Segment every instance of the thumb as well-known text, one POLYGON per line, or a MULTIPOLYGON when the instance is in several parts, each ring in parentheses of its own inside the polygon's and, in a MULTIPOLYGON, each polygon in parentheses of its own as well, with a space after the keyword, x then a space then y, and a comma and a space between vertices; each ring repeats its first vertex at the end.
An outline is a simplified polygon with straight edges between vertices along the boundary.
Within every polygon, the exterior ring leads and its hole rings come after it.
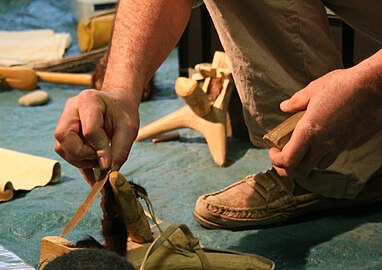
POLYGON ((93 126, 93 129, 84 131, 84 135, 88 143, 96 152, 96 154, 99 166, 101 170, 107 170, 111 165, 112 156, 112 152, 109 139, 108 138, 103 128, 96 127, 94 128, 93 126))
POLYGON ((112 157, 112 153, 111 148, 109 144, 108 144, 103 148, 101 149, 96 151, 99 166, 101 170, 105 170, 109 168, 110 168, 111 164, 112 157))
POLYGON ((307 88, 304 88, 294 94, 291 98, 283 101, 280 105, 280 109, 284 112, 288 113, 300 111, 306 109, 309 102, 311 96, 307 88))
POLYGON ((79 109, 79 113, 81 121, 81 125, 82 133, 85 138, 87 142, 96 152, 98 163, 101 170, 105 170, 109 168, 111 164, 112 157, 112 153, 109 139, 106 132, 104 125, 104 118, 103 111, 106 109, 96 103, 98 102, 92 103, 90 102, 83 106, 79 109))

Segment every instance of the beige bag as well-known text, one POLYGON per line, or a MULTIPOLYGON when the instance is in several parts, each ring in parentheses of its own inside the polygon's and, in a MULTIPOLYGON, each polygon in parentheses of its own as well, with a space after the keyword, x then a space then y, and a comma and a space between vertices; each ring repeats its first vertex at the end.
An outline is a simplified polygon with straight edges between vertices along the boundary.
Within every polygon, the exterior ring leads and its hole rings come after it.
POLYGON ((78 24, 77 30, 78 40, 79 49, 83 52, 89 52, 89 51, 107 46, 110 41, 115 17, 115 9, 105 12, 99 13, 91 17, 83 18, 78 24))

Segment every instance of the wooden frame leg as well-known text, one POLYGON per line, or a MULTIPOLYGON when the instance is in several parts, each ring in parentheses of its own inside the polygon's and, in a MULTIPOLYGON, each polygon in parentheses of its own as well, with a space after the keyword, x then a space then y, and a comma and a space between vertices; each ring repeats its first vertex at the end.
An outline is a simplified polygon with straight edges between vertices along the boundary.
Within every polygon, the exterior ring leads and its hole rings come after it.
POLYGON ((196 82, 185 78, 178 78, 176 86, 178 95, 180 95, 185 102, 186 106, 140 129, 137 136, 136 141, 141 141, 161 134, 170 131, 181 128, 191 128, 201 133, 205 138, 211 154, 215 163, 219 166, 224 166, 226 159, 226 141, 227 117, 229 101, 233 88, 233 84, 229 74, 223 73, 227 70, 227 58, 225 54, 221 52, 216 52, 209 73, 221 79, 222 84, 220 92, 216 99, 210 102, 210 108, 206 105, 209 101, 206 94, 210 85, 211 77, 207 77, 203 86, 203 90, 198 86, 196 82))

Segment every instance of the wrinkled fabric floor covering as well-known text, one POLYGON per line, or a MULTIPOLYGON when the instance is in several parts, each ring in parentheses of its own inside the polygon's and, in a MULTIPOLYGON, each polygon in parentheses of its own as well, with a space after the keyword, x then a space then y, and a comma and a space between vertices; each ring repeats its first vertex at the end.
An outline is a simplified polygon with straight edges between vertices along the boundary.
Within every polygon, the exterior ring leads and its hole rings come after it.
MULTIPOLYGON (((146 187, 158 217, 170 223, 186 223, 203 245, 259 254, 275 261, 278 269, 382 269, 382 215, 381 204, 370 207, 349 209, 342 211, 328 212, 299 219, 292 223, 277 227, 237 232, 218 230, 207 230, 199 226, 192 218, 192 213, 197 197, 205 193, 215 191, 243 178, 249 174, 267 169, 270 165, 266 150, 259 150, 251 147, 249 143, 235 139, 229 139, 227 143, 227 167, 221 168, 214 164, 204 140, 200 134, 188 129, 182 129, 180 141, 153 144, 149 142, 135 143, 128 161, 120 171, 128 178, 146 187)), ((62 179, 60 183, 35 189, 30 192, 18 192, 12 201, 0 205, 0 245, 16 254, 28 264, 37 267, 39 258, 40 238, 49 235, 59 235, 64 226, 87 195, 89 187, 78 171, 55 154, 53 132, 66 100, 79 92, 82 88, 44 84, 38 84, 51 95, 49 103, 41 107, 19 107, 16 100, 26 92, 16 90, 0 92, 0 147, 60 160, 62 167, 62 179)), ((56 30, 66 31, 70 30, 73 34, 73 42, 68 54, 76 53, 75 23, 70 14, 69 1, 63 1, 62 7, 53 1, 25 1, 15 0, 0 4, 0 17, 3 23, 0 28, 4 30, 52 27, 56 30)), ((154 100, 141 104, 141 127, 183 106, 183 102, 177 98, 174 89, 174 81, 178 75, 177 66, 177 52, 174 51, 157 73, 155 79, 154 100)), ((89 234, 101 240, 100 225, 101 214, 98 197, 91 209, 77 227, 68 235, 68 239, 75 241, 89 234)))
POLYGON ((5 269, 10 270, 14 269, 21 270, 30 270, 35 269, 28 265, 16 255, 12 252, 6 249, 0 245, 0 269, 5 269))

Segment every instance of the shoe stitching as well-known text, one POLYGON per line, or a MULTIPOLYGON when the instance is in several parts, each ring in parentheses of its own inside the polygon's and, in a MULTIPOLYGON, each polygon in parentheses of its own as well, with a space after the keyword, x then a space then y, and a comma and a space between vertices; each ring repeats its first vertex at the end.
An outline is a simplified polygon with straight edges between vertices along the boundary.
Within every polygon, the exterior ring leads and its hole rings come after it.
POLYGON ((276 213, 283 214, 283 211, 293 211, 297 206, 297 202, 291 191, 287 190, 282 181, 279 178, 274 176, 271 171, 268 171, 270 177, 263 182, 261 176, 259 181, 254 180, 256 175, 249 175, 244 179, 229 186, 219 191, 205 195, 201 199, 200 203, 204 204, 207 209, 214 214, 234 218, 256 218, 269 216, 269 213, 276 213), (266 205, 264 206, 248 208, 238 208, 228 207, 211 203, 204 201, 207 197, 215 195, 248 181, 255 183, 255 186, 251 185, 256 191, 263 198, 266 205), (281 194, 275 201, 269 202, 270 191, 275 188, 279 188, 277 192, 281 194), (272 180, 273 183, 269 184, 268 179, 272 180))

